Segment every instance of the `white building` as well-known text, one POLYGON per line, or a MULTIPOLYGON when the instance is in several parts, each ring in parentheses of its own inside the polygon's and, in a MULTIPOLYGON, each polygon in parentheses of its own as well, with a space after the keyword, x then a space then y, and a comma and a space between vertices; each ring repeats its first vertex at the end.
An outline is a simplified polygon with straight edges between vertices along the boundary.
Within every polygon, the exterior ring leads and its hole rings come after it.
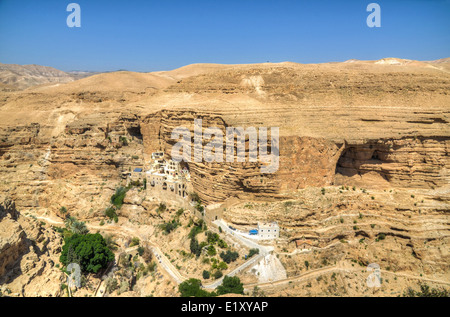
POLYGON ((188 198, 188 190, 190 179, 190 175, 187 167, 181 168, 180 163, 176 162, 171 159, 165 159, 163 152, 152 153, 152 161, 150 170, 146 172, 147 178, 147 190, 151 191, 156 190, 160 190, 173 193, 184 198, 188 198))
POLYGON ((258 236, 262 239, 275 239, 279 238, 279 227, 277 223, 278 222, 264 223, 258 222, 258 236))

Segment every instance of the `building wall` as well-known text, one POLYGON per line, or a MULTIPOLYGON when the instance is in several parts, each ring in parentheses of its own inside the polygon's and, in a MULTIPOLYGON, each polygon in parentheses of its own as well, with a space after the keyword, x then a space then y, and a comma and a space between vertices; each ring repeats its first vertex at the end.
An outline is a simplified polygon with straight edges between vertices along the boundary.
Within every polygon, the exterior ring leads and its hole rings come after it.
POLYGON ((258 224, 258 236, 263 239, 274 239, 279 238, 279 227, 278 225, 262 224, 258 224))

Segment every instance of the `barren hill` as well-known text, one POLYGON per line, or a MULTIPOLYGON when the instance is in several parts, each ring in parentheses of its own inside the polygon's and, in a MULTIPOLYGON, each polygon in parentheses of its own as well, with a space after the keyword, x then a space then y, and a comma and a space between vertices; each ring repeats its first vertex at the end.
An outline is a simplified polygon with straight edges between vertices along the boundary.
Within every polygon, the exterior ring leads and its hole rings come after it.
POLYGON ((63 83, 73 81, 71 76, 64 72, 51 67, 36 65, 27 65, 5 64, 0 63, 0 83, 12 86, 17 89, 23 89, 34 86, 51 83, 63 83))

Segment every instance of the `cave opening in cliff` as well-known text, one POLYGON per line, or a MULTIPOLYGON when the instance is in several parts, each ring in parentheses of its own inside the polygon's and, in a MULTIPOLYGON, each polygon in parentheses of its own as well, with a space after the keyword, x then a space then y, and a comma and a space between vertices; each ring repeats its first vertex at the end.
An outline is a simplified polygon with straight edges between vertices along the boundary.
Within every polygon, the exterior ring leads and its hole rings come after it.
POLYGON ((142 141, 143 140, 143 136, 141 132, 141 130, 139 126, 135 127, 131 127, 127 128, 127 131, 130 136, 137 139, 142 141))
POLYGON ((371 178, 366 180, 370 182, 373 181, 389 182, 389 175, 383 167, 383 164, 389 163, 388 154, 389 156, 389 148, 384 144, 358 144, 349 146, 342 152, 337 162, 335 170, 337 184, 341 184, 350 179, 354 180, 364 178, 371 178))

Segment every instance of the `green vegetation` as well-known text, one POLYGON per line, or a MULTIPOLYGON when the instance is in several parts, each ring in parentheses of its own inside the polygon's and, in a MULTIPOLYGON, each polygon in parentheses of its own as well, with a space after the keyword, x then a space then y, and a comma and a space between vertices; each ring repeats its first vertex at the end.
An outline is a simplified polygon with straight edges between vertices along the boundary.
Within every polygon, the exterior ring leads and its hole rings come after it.
POLYGON ((69 216, 65 219, 64 224, 65 222, 66 231, 63 230, 63 233, 64 237, 69 236, 72 234, 78 234, 83 235, 89 233, 89 231, 86 226, 85 222, 81 222, 76 219, 75 217, 69 216))
POLYGON ((198 234, 202 232, 206 226, 206 225, 202 219, 200 219, 196 224, 195 222, 193 223, 194 227, 191 230, 188 236, 188 237, 192 239, 193 238, 198 234))
POLYGON ((203 214, 204 210, 204 207, 199 203, 197 203, 197 205, 195 207, 199 212, 203 214))
POLYGON ((214 232, 207 231, 206 234, 207 238, 207 242, 210 244, 215 244, 220 238, 218 234, 216 233, 212 233, 214 232))
POLYGON ((206 270, 204 270, 202 274, 203 279, 209 279, 210 277, 210 272, 206 270))
POLYGON ((191 200, 197 202, 197 203, 201 203, 201 202, 200 198, 198 194, 194 192, 193 191, 190 195, 191 200))
POLYGON ((104 236, 104 238, 106 245, 110 250, 114 251, 118 249, 118 246, 112 235, 111 235, 108 234, 104 236))
POLYGON ((197 238, 195 237, 194 236, 191 240, 190 246, 190 250, 192 254, 196 255, 196 257, 199 257, 201 255, 202 249, 208 244, 205 242, 203 242, 199 244, 197 238))
POLYGON ((117 224, 118 220, 118 216, 116 212, 116 209, 112 206, 109 207, 105 209, 105 214, 109 219, 114 220, 117 224))
POLYGON ((213 276, 214 276, 215 279, 218 279, 222 277, 223 275, 222 271, 218 270, 216 270, 213 276))
POLYGON ((225 270, 229 267, 228 266, 225 262, 220 262, 217 266, 218 269, 221 270, 225 270))
POLYGON ((136 237, 133 237, 129 245, 129 247, 138 246, 140 243, 140 239, 136 237))
POLYGON ((169 234, 173 231, 178 227, 181 226, 181 223, 178 221, 174 219, 171 221, 167 222, 160 225, 160 228, 163 230, 165 234, 169 234))
POLYGON ((156 211, 159 213, 161 213, 167 210, 167 207, 165 203, 160 203, 156 211))
POLYGON ((322 195, 325 195, 325 188, 321 188, 321 191, 322 195))
POLYGON ((77 263, 80 265, 82 272, 97 273, 102 268, 106 267, 108 263, 114 260, 114 255, 108 247, 103 237, 99 234, 88 234, 82 235, 75 233, 72 235, 64 239, 64 244, 60 258, 61 263, 66 266, 71 263, 77 263))
POLYGON ((123 204, 123 201, 127 192, 129 188, 127 188, 120 186, 122 187, 117 188, 115 194, 112 195, 111 199, 111 203, 118 209, 120 209, 123 204))
POLYGON ((207 253, 209 256, 213 256, 217 254, 217 252, 214 246, 212 245, 210 245, 207 249, 207 253))
POLYGON ((243 294, 244 288, 243 289, 243 284, 238 277, 233 277, 225 276, 221 285, 217 287, 216 291, 218 295, 222 295, 230 293, 235 294, 243 294))
POLYGON ((450 290, 442 288, 439 289, 435 288, 431 288, 427 285, 422 283, 419 283, 420 291, 416 291, 410 287, 404 292, 403 296, 406 297, 450 297, 450 290))
MULTIPOLYGON (((180 208, 176 213, 172 220, 169 221, 164 223, 159 226, 163 231, 164 234, 169 234, 181 225, 181 221, 180 223, 179 218, 184 212, 184 209, 180 208)), ((166 210, 166 205, 162 203, 158 207, 157 211, 158 213, 163 211, 166 210)))
POLYGON ((255 248, 253 248, 249 250, 248 258, 250 258, 256 254, 259 254, 259 249, 255 248))
POLYGON ((229 248, 228 247, 228 246, 226 242, 224 240, 220 239, 217 244, 218 244, 219 247, 223 249, 229 248))
POLYGON ((181 297, 211 297, 216 295, 214 293, 210 293, 206 291, 201 288, 202 286, 201 281, 197 279, 192 278, 186 281, 185 281, 179 285, 179 292, 181 293, 181 297))
POLYGON ((117 280, 118 279, 112 278, 108 278, 105 282, 106 290, 108 293, 112 293, 113 292, 117 289, 119 288, 119 284, 117 280))
POLYGON ((128 141, 126 137, 122 136, 119 137, 119 142, 120 142, 125 146, 129 145, 128 144, 128 141))
POLYGON ((184 213, 184 209, 182 208, 180 208, 176 213, 176 217, 178 218, 184 213))
POLYGON ((65 215, 67 212, 67 208, 63 206, 60 208, 60 210, 61 214, 65 215))
POLYGON ((229 250, 225 251, 227 252, 222 252, 220 253, 220 257, 228 264, 236 260, 239 256, 238 252, 233 252, 229 250))

